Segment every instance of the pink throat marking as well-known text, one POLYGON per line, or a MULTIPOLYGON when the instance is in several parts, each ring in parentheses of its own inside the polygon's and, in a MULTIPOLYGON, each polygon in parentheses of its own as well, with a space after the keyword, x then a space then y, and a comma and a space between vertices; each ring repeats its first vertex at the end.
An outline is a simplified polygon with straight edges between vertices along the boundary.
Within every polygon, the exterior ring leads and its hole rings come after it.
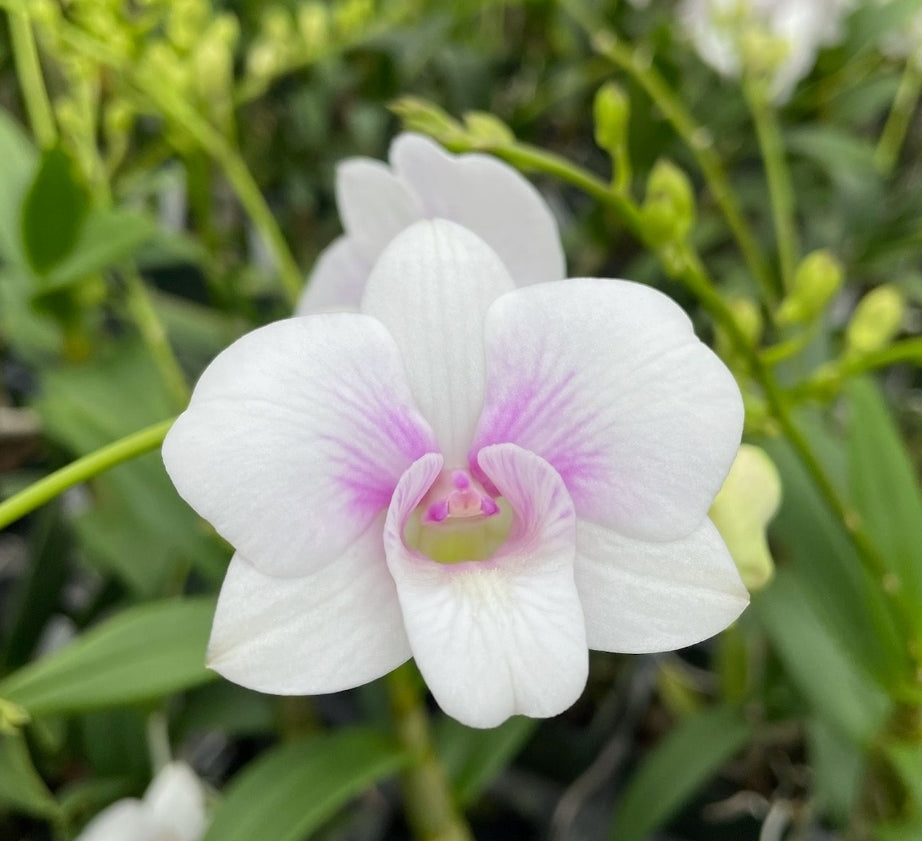
POLYGON ((496 514, 499 510, 497 503, 466 470, 442 471, 420 504, 423 508, 422 523, 441 523, 449 519, 457 519, 479 517, 488 517, 496 514))

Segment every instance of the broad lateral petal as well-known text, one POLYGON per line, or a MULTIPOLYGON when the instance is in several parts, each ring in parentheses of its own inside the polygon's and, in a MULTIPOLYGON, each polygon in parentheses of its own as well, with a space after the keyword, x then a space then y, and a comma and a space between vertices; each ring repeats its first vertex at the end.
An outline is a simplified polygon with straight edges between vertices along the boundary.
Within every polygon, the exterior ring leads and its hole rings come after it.
POLYGON ((208 666, 232 681, 257 691, 284 695, 329 693, 364 684, 389 672, 411 657, 395 588, 387 568, 382 543, 383 515, 339 558, 304 578, 280 578, 263 575, 238 554, 233 558, 220 594, 208 650, 208 666))
POLYGON ((688 536, 673 542, 659 543, 635 541, 592 523, 580 521, 577 527, 576 582, 585 614, 589 648, 599 650, 629 653, 650 653, 677 649, 707 639, 731 624, 747 606, 749 597, 726 547, 712 523, 707 519, 688 536))
POLYGON ((362 311, 382 321, 397 342, 417 406, 433 428, 448 466, 463 466, 483 400, 485 373, 483 332, 484 316, 492 301, 515 286, 496 254, 475 234, 447 220, 420 221, 399 235, 385 250, 372 271, 362 303, 362 311))
POLYGON ((487 560, 446 565, 434 562, 404 545, 402 527, 438 472, 427 455, 408 470, 398 486, 387 517, 385 544, 389 568, 394 578, 413 655, 433 695, 444 711, 470 727, 493 727, 516 713, 544 717, 562 712, 578 698, 586 682, 588 659, 584 622, 574 582, 574 515, 571 501, 560 478, 544 460, 513 445, 503 445, 481 452, 481 464, 517 515, 511 536, 495 556, 487 560))
POLYGON ((689 534, 705 517, 738 449, 742 428, 742 399, 733 377, 715 354, 695 337, 688 317, 669 297, 639 284, 620 280, 578 279, 519 289, 497 300, 488 312, 486 330, 488 380, 484 407, 471 452, 472 463, 480 447, 509 440, 544 457, 562 475, 579 516, 637 539, 670 540, 689 534))
POLYGON ((202 783, 189 766, 185 762, 177 761, 164 766, 158 773, 145 793, 143 802, 151 824, 168 833, 168 837, 177 841, 199 841, 206 829, 206 814, 204 790, 202 783))
POLYGON ((358 311, 370 267, 370 263, 359 254, 353 242, 347 236, 341 236, 328 246, 318 257, 311 275, 298 303, 297 315, 335 311, 358 311))
POLYGON ((389 157, 396 172, 411 185, 422 201, 427 217, 441 217, 457 222, 477 234, 498 254, 517 285, 559 280, 566 276, 565 261, 557 224, 547 204, 535 187, 515 169, 493 157, 476 153, 457 156, 450 154, 432 140, 420 135, 408 133, 399 135, 392 144, 389 157))
POLYGON ((344 227, 359 254, 371 265, 389 242, 402 230, 424 216, 420 201, 413 191, 382 162, 366 158, 351 158, 338 165, 336 172, 336 199, 344 227))
POLYGON ((125 841, 129 839, 140 841, 156 841, 159 835, 159 828, 150 825, 146 818, 147 812, 139 799, 125 798, 114 803, 90 821, 75 841, 125 841))
POLYGON ((219 355, 200 377, 187 410, 177 420, 164 442, 162 458, 179 493, 255 566, 270 575, 301 576, 339 557, 388 505, 393 490, 406 467, 425 452, 437 449, 433 435, 413 404, 396 347, 382 324, 360 314, 320 314, 277 322, 245 335, 219 355))

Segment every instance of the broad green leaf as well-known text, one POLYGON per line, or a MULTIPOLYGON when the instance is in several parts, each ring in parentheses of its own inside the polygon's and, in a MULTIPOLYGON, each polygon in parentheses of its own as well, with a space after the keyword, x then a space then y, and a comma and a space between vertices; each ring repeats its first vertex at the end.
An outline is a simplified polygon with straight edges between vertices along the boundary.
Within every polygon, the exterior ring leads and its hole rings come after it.
MULTIPOLYGON (((21 249, 21 209, 23 197, 34 176, 38 161, 38 154, 20 125, 6 110, 0 108, 0 161, 4 162, 0 169, 0 193, 3 197, 0 207, 0 258, 7 262, 20 263, 24 260, 21 249)), ((5 281, 0 278, 0 286, 5 281)))
POLYGON ((169 599, 129 608, 92 628, 66 647, 18 670, 0 682, 0 695, 22 706, 32 715, 63 714, 130 704, 157 698, 206 682, 215 676, 205 666, 205 652, 214 610, 213 598, 169 599))
POLYGON ((0 809, 9 808, 43 818, 52 818, 56 813, 58 808, 55 800, 33 766, 25 740, 21 734, 0 734, 0 809))
POLYGON ((717 707, 695 714, 679 722, 644 758, 628 783, 617 809, 611 837, 613 841, 641 841, 675 815, 720 769, 750 738, 752 727, 735 708, 717 707))
POLYGON ((396 772, 406 763, 406 756, 389 737, 371 729, 357 728, 329 734, 313 735, 278 747, 246 766, 228 785, 204 841, 252 841, 258 837, 276 841, 302 841, 354 797, 372 785, 396 772))
POLYGON ((889 699, 851 658, 850 652, 839 643, 820 620, 815 606, 805 593, 796 572, 790 569, 780 569, 771 586, 753 597, 752 608, 791 679, 811 706, 814 714, 856 744, 868 744, 879 730, 889 709, 889 699))
POLYGON ((511 718, 498 727, 486 730, 469 728, 446 716, 438 721, 435 731, 437 752, 451 778, 456 796, 461 805, 471 803, 512 760, 529 739, 538 724, 536 720, 520 716, 511 718))
POLYGON ((869 379, 852 382, 848 388, 849 404, 848 447, 852 499, 870 536, 915 607, 912 613, 917 619, 916 631, 922 631, 922 495, 911 460, 876 388, 869 379))
POLYGON ((37 514, 33 521, 29 537, 29 563, 24 575, 16 580, 4 608, 4 619, 13 621, 6 627, 0 622, 0 629, 8 632, 5 650, 0 650, 0 674, 22 665, 28 661, 49 620, 58 608, 62 590, 69 576, 68 564, 63 562, 69 535, 63 523, 59 505, 52 504, 37 514))
POLYGON ((77 240, 89 209, 90 200, 87 187, 79 178, 73 158, 59 146, 45 150, 34 180, 24 198, 22 208, 22 226, 23 250, 30 265, 37 274, 44 275, 70 253, 77 240))
POLYGON ((822 810, 842 828, 847 826, 859 794, 865 766, 865 752, 851 742, 820 718, 811 718, 806 724, 807 749, 816 798, 822 810))
MULTIPOLYGON (((786 442, 775 439, 761 442, 781 472, 783 489, 782 506, 769 531, 779 563, 787 563, 796 573, 799 584, 808 593, 816 614, 844 650, 882 685, 892 685, 900 680, 908 668, 905 645, 895 627, 879 583, 868 577, 841 521, 834 516, 792 449, 786 442)), ((847 485, 847 466, 841 441, 833 436, 826 427, 804 415, 798 422, 807 435, 811 447, 842 496, 847 485)))
POLYGON ((73 247, 68 256, 56 265, 42 280, 42 290, 46 291, 66 286, 113 265, 130 257, 142 246, 155 235, 157 229, 153 220, 141 213, 121 210, 94 211, 87 218, 73 247))

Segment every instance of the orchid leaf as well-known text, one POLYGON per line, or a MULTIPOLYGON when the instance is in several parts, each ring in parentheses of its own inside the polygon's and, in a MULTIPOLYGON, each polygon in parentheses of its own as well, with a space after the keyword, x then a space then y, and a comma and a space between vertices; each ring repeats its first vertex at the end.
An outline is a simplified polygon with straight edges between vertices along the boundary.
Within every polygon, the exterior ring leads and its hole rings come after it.
POLYGON ((693 715, 682 721, 647 754, 628 783, 617 809, 611 837, 612 841, 641 841, 675 815, 682 806, 714 776, 727 761, 745 745, 752 733, 752 728, 737 709, 730 707, 716 707, 693 715))
POLYGON ((910 613, 917 619, 917 632, 922 632, 922 541, 919 536, 922 525, 922 494, 913 466, 884 403, 872 382, 868 380, 856 380, 849 386, 848 450, 852 499, 869 534, 890 568, 900 588, 910 598, 916 609, 910 613))
POLYGON ((250 764, 230 782, 203 841, 251 841, 256 838, 266 838, 275 841, 302 841, 354 797, 369 787, 393 774, 405 764, 407 757, 391 739, 373 729, 354 728, 330 734, 314 735, 277 747, 250 764))
POLYGON ((34 767, 24 737, 20 734, 0 734, 0 809, 6 807, 39 817, 53 818, 58 809, 56 802, 34 767))
POLYGON ((25 708, 31 715, 64 714, 129 704, 159 698, 208 681, 215 675, 205 668, 205 651, 215 603, 211 598, 173 599, 132 607, 101 623, 64 648, 18 670, 0 682, 0 696, 25 708))

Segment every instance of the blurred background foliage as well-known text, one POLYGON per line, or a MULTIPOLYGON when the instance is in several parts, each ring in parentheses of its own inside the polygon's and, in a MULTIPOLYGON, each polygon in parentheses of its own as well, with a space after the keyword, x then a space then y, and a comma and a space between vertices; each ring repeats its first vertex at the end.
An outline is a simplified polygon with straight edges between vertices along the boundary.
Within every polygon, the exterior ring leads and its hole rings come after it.
MULTIPOLYGON (((703 65, 677 27, 672 3, 655 0, 644 9, 611 0, 592 4, 593 18, 627 45, 618 61, 579 8, 551 0, 264 2, 257 0, 3 0, 0 64, 0 493, 8 498, 45 473, 181 410, 196 375, 217 352, 250 328, 289 314, 314 257, 340 232, 333 192, 334 165, 351 154, 383 158, 400 122, 388 105, 410 95, 397 110, 456 149, 484 148, 517 160, 509 134, 608 179, 612 153, 633 172, 619 188, 640 197, 658 161, 668 160, 690 187, 696 212, 688 240, 782 389, 784 404, 815 463, 812 468, 777 417, 751 367, 683 278, 684 236, 632 233, 618 207, 542 170, 533 175, 561 222, 571 276, 629 277, 661 288, 681 302, 738 375, 747 399, 747 439, 763 447, 781 471, 783 503, 768 533, 777 572, 738 624, 710 643, 653 658, 593 654, 589 686, 577 706, 553 721, 513 720, 494 731, 472 732, 434 712, 438 749, 478 838, 756 840, 846 838, 915 841, 922 837, 922 405, 919 333, 922 299, 922 138, 912 100, 905 143, 882 151, 878 140, 910 65, 884 56, 880 39, 919 12, 919 2, 861 5, 779 117, 795 192, 797 233, 803 254, 824 250, 786 311, 762 292, 735 243, 700 163, 712 155, 728 176, 769 278, 778 275, 765 169, 744 93, 703 65), (606 151, 595 144, 594 103, 599 86, 614 79, 630 108, 625 144, 606 151), (650 96, 649 69, 693 121, 678 125, 650 96), (420 101, 454 116, 483 111, 461 127, 420 101), (822 270, 837 275, 824 293, 822 270)), ((230 551, 178 498, 154 452, 82 484, 0 534, 0 839, 72 839, 89 817, 118 797, 140 792, 169 753, 187 758, 216 791, 212 839, 339 839, 408 838, 392 777, 408 759, 386 734, 387 701, 380 685, 311 700, 264 697, 216 679, 201 663, 215 597, 230 551)))

